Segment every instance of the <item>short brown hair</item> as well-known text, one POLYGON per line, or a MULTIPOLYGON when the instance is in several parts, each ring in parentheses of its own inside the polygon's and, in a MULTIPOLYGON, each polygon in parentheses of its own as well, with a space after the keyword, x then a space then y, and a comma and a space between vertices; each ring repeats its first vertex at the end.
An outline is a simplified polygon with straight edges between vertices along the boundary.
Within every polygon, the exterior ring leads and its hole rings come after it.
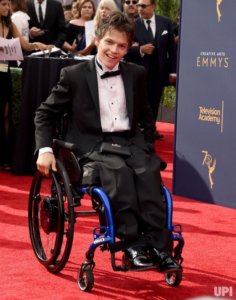
POLYGON ((113 12, 110 16, 105 19, 99 21, 98 25, 96 29, 96 36, 100 39, 102 39, 105 35, 107 31, 115 30, 126 33, 127 36, 129 41, 129 45, 131 45, 133 41, 134 33, 134 25, 133 23, 124 13, 120 12, 113 12))
POLYGON ((21 11, 26 12, 27 10, 27 5, 25 0, 11 0, 11 2, 13 6, 13 10, 14 12, 17 11, 21 11))
POLYGON ((94 18, 95 12, 96 10, 95 5, 93 1, 94 0, 81 0, 83 1, 78 1, 77 4, 78 15, 77 16, 79 19, 81 16, 81 12, 82 8, 86 2, 87 4, 88 2, 92 4, 93 10, 93 14, 91 18, 92 19, 94 18))

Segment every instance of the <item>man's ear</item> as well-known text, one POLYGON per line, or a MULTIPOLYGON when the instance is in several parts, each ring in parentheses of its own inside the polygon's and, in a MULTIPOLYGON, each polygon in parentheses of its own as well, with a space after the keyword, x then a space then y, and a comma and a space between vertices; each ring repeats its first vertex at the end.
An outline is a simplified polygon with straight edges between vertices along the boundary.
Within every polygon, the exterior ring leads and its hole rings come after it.
POLYGON ((100 40, 99 40, 97 36, 95 36, 95 46, 98 47, 99 43, 100 40))

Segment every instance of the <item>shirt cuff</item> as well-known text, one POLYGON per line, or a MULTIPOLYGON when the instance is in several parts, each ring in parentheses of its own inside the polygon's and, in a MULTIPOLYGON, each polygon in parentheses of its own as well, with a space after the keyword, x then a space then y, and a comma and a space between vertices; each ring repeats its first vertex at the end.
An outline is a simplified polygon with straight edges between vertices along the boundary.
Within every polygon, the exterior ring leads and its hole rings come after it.
POLYGON ((143 57, 145 56, 145 52, 144 54, 141 50, 141 46, 140 48, 140 56, 143 57))
POLYGON ((40 149, 39 150, 39 155, 49 152, 47 153, 53 153, 53 151, 51 147, 44 147, 40 149))

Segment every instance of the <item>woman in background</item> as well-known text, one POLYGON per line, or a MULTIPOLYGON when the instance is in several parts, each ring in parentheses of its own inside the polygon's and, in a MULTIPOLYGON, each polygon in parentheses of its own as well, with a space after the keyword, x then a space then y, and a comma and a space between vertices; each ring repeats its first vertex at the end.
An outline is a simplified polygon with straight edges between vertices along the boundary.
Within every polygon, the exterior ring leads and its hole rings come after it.
MULTIPOLYGON (((12 91, 11 78, 9 66, 10 63, 7 61, 0 61, 0 169, 10 170, 11 166, 12 154, 13 149, 12 142, 11 107, 12 95, 12 91)), ((11 19, 11 0, 0 0, 0 37, 6 39, 19 38, 21 46, 23 50, 29 52, 37 50, 51 50, 51 46, 46 45, 41 43, 30 43, 25 40, 19 32, 16 26, 11 19)))
POLYGON ((101 0, 98 5, 96 12, 96 14, 94 18, 95 24, 95 29, 100 20, 107 18, 111 13, 115 11, 119 11, 118 7, 117 6, 113 0, 101 0))
POLYGON ((77 18, 78 14, 78 5, 76 4, 82 0, 74 0, 71 5, 71 7, 72 19, 73 19, 77 18))
POLYGON ((77 5, 78 13, 77 17, 69 22, 66 27, 66 40, 63 45, 62 49, 68 52, 75 54, 86 55, 90 54, 92 50, 94 47, 94 41, 92 41, 86 48, 85 33, 85 22, 87 21, 91 21, 93 18, 95 14, 95 8, 94 4, 92 0, 83 0, 79 2, 77 2, 77 5))
POLYGON ((77 1, 74 1, 70 4, 72 5, 68 5, 63 7, 65 19, 67 23, 68 22, 76 18, 78 14, 77 5, 77 1))
POLYGON ((27 11, 27 7, 26 0, 11 0, 12 10, 13 14, 12 12, 11 20, 13 21, 17 28, 19 32, 26 41, 29 41, 29 25, 28 20, 29 22, 30 18, 26 12, 27 11))

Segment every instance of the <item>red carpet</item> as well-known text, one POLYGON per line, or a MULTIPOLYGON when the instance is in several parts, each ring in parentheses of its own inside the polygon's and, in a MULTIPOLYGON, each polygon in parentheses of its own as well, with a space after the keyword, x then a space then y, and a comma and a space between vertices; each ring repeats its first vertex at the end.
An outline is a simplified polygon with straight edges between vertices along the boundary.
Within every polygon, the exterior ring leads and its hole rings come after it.
MULTIPOLYGON (((84 257, 86 249, 92 238, 91 230, 96 222, 93 217, 86 217, 76 223, 76 234, 70 259, 65 268, 58 276, 48 273, 44 267, 38 263, 33 253, 29 238, 27 220, 27 209, 28 193, 31 180, 31 176, 15 176, 9 173, 1 172, 0 177, 0 208, 1 212, 0 223, 0 265, 1 287, 0 300, 27 299, 57 299, 70 300, 74 299, 85 300, 94 299, 113 300, 153 300, 158 299, 163 300, 184 300, 190 297, 206 295, 214 297, 214 288, 218 293, 222 287, 227 287, 234 294, 229 299, 236 299, 236 257, 235 253, 236 243, 236 215, 235 210, 214 205, 207 204, 180 197, 173 196, 174 202, 174 222, 182 224, 185 241, 183 266, 184 270, 182 284, 177 288, 168 287, 162 275, 153 271, 120 273, 113 271, 110 264, 109 253, 97 251, 95 256, 96 266, 94 271, 95 285, 91 293, 81 292, 76 283, 77 272, 84 257)), ((173 141, 173 132, 174 128, 172 124, 159 123, 158 127, 159 131, 164 134, 164 139, 156 144, 156 148, 160 156, 168 162, 168 167, 162 175, 165 185, 171 190, 172 179, 173 141)))

